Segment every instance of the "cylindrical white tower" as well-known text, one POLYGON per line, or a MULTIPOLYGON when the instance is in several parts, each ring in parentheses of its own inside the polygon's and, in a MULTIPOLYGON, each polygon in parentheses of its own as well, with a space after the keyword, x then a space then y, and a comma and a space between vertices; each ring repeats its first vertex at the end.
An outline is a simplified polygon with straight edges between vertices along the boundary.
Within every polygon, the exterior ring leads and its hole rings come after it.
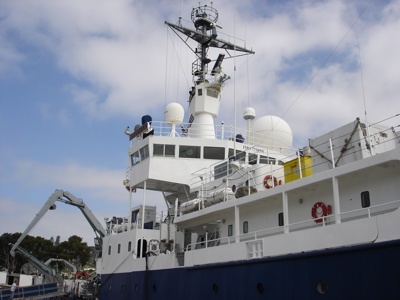
POLYGON ((248 144, 253 144, 252 127, 252 120, 255 119, 255 111, 253 108, 249 107, 246 107, 243 114, 244 121, 245 119, 247 122, 247 136, 248 144))

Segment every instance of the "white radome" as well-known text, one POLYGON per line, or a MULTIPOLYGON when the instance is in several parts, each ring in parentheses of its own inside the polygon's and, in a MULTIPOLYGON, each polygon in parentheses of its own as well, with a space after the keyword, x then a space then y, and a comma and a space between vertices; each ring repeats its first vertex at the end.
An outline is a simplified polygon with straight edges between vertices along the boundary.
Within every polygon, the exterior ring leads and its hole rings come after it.
POLYGON ((164 112, 164 119, 166 123, 171 124, 180 124, 183 122, 184 116, 184 111, 183 106, 178 103, 174 102, 167 105, 164 112))
POLYGON ((293 140, 293 134, 291 129, 287 122, 280 118, 272 115, 268 115, 259 118, 255 120, 252 127, 254 135, 254 142, 255 146, 261 146, 279 148, 291 148, 293 140))

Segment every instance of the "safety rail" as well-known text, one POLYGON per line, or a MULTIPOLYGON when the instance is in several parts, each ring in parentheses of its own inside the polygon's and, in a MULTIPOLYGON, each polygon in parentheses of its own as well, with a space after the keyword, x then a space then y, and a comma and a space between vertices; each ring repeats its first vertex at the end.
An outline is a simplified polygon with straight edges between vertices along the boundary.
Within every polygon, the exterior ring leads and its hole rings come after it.
MULTIPOLYGON (((304 230, 331 225, 335 223, 335 215, 334 214, 321 217, 322 222, 316 223, 314 219, 310 219, 299 222, 291 223, 287 225, 282 226, 263 229, 242 234, 237 236, 239 242, 245 242, 257 240, 271 236, 304 230), (287 230, 285 233, 285 226, 287 230)), ((400 200, 398 200, 389 202, 368 207, 344 212, 340 213, 341 217, 341 222, 349 222, 358 219, 369 218, 394 211, 400 207, 400 200)), ((186 246, 185 251, 189 251, 199 249, 208 248, 216 246, 236 243, 236 236, 231 236, 209 239, 207 233, 204 241, 190 244, 186 246)))
MULTIPOLYGON (((23 299, 30 298, 41 299, 48 298, 54 296, 59 296, 64 295, 63 286, 56 283, 49 283, 45 284, 35 285, 23 287, 17 287, 14 293, 14 299, 23 299), (41 296, 45 296, 42 298, 37 298, 41 296)), ((12 293, 10 289, 4 289, 0 291, 0 300, 6 300, 10 299, 12 293)))
POLYGON ((248 131, 248 129, 240 128, 235 129, 234 125, 217 124, 215 125, 201 124, 201 129, 196 129, 192 123, 182 123, 178 125, 174 125, 161 121, 153 121, 148 123, 147 129, 144 131, 140 131, 135 138, 130 138, 131 146, 144 137, 150 135, 166 137, 180 137, 185 138, 189 136, 189 131, 191 136, 195 137, 199 135, 212 138, 219 140, 229 140, 233 141, 235 140, 240 143, 257 144, 274 149, 278 150, 286 147, 284 142, 272 134, 272 132, 259 133, 251 132, 249 137, 247 137, 248 141, 244 136, 248 131))
MULTIPOLYGON (((326 151, 322 153, 317 150, 313 147, 305 147, 304 149, 288 148, 284 148, 274 149, 274 147, 269 147, 263 155, 268 156, 284 155, 286 157, 279 159, 285 163, 296 160, 298 167, 298 178, 302 178, 308 173, 316 173, 322 170, 335 168, 337 163, 342 162, 348 156, 353 156, 355 151, 367 151, 368 147, 377 148, 369 155, 376 155, 378 150, 384 152, 399 147, 400 139, 399 129, 400 125, 389 127, 379 126, 379 124, 394 118, 399 118, 400 114, 373 124, 368 124, 367 128, 374 128, 374 130, 368 129, 363 131, 363 125, 357 118, 355 127, 349 132, 344 133, 340 136, 316 146, 317 148, 322 146, 326 151), (360 138, 356 138, 351 134, 358 130, 365 132, 360 138), (309 157, 309 161, 314 163, 307 165, 301 159, 303 155, 309 157), (360 145, 361 149, 357 150, 353 147, 349 147, 350 143, 360 145), (316 158, 324 157, 326 161, 315 163, 316 158), (334 151, 341 153, 335 163, 334 151), (366 140, 370 141, 365 145, 366 140), (375 147, 372 142, 375 141, 375 147)), ((192 186, 200 186, 198 210, 206 207, 202 201, 206 198, 212 196, 218 191, 224 188, 229 188, 231 179, 238 180, 239 175, 242 179, 243 185, 248 182, 254 191, 264 190, 263 180, 266 175, 270 175, 272 186, 275 182, 280 185, 285 183, 285 175, 282 175, 283 165, 280 169, 272 162, 270 171, 264 167, 269 165, 259 164, 256 168, 249 163, 251 160, 250 156, 259 152, 254 148, 250 147, 246 152, 217 163, 215 163, 192 174, 192 186), (215 180, 219 175, 215 173, 219 166, 221 166, 225 163, 223 171, 228 174, 221 180, 218 186, 215 180), (235 170, 239 169, 242 172, 231 171, 231 162, 235 162, 235 170), (245 171, 250 169, 251 166, 251 171, 245 171)), ((222 201, 226 201, 230 198, 226 196, 222 201)), ((247 192, 250 194, 251 190, 247 188, 247 192)))

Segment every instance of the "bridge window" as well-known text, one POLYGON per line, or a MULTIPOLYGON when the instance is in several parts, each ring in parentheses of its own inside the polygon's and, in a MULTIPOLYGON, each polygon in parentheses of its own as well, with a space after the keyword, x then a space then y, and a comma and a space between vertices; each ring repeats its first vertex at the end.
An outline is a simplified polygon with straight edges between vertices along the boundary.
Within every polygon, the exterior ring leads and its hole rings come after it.
POLYGON ((200 146, 180 146, 179 149, 179 157, 184 158, 200 158, 200 146))
POLYGON ((204 147, 204 159, 224 159, 225 157, 225 148, 219 147, 204 147))
POLYGON ((131 155, 131 164, 132 166, 149 157, 149 154, 148 145, 145 145, 145 146, 138 151, 137 151, 131 155))
POLYGON ((140 159, 143 160, 149 157, 149 154, 148 145, 146 145, 138 151, 140 151, 140 159))
POLYGON ((139 151, 137 151, 131 155, 131 164, 132 166, 140 162, 140 160, 139 151))
POLYGON ((260 155, 260 164, 270 164, 275 165, 276 163, 276 159, 271 157, 260 155))
POLYGON ((168 145, 158 144, 154 144, 153 147, 153 154, 154 156, 173 157, 175 156, 175 145, 168 145))
POLYGON ((244 163, 246 156, 246 152, 240 151, 237 150, 236 152, 236 156, 234 156, 234 149, 229 149, 229 158, 233 158, 231 159, 236 160, 243 161, 244 163))
POLYGON ((257 156, 258 158, 257 154, 249 154, 248 161, 249 159, 249 164, 252 165, 257 164, 257 156))

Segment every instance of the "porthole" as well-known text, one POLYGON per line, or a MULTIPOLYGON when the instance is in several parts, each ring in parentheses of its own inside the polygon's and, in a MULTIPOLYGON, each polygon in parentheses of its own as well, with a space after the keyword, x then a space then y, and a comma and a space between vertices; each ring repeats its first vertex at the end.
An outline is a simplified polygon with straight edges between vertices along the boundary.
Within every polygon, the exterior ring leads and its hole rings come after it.
POLYGON ((139 291, 139 288, 137 284, 135 284, 135 288, 134 289, 136 293, 139 291))
POLYGON ((212 288, 215 294, 219 293, 218 292, 218 286, 215 282, 212 286, 212 288))
POLYGON ((126 288, 124 284, 121 286, 121 291, 124 292, 126 291, 126 288))
POLYGON ((109 285, 109 291, 113 290, 112 289, 112 285, 109 285))
POLYGON ((325 282, 321 281, 317 283, 317 290, 319 294, 326 294, 328 289, 327 284, 325 282))
POLYGON ((153 291, 156 292, 157 291, 157 287, 154 283, 153 287, 153 291))
POLYGON ((264 292, 264 287, 262 283, 260 282, 259 282, 256 287, 258 292, 261 294, 264 292))

